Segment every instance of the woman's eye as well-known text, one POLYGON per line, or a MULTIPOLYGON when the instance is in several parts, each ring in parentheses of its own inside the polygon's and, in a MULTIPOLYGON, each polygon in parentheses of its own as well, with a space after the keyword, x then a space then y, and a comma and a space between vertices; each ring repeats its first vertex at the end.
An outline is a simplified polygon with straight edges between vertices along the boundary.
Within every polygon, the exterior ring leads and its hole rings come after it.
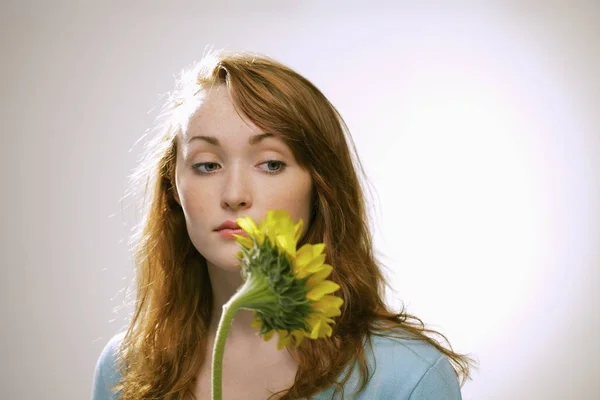
POLYGON ((201 163, 197 163, 192 165, 192 168, 197 171, 203 174, 209 174, 215 171, 220 168, 219 164, 212 162, 203 162, 201 163))
MULTIPOLYGON (((259 164, 261 168, 265 173, 272 174, 276 174, 282 172, 287 165, 283 162, 278 160, 269 160, 259 164)), ((214 162, 202 162, 200 163, 196 163, 192 165, 192 169, 200 173, 200 174, 207 175, 213 173, 222 167, 219 164, 214 162)))
POLYGON ((269 160, 259 164, 261 165, 265 165, 267 169, 264 169, 265 172, 271 174, 276 174, 281 172, 287 166, 284 162, 276 160, 269 160))

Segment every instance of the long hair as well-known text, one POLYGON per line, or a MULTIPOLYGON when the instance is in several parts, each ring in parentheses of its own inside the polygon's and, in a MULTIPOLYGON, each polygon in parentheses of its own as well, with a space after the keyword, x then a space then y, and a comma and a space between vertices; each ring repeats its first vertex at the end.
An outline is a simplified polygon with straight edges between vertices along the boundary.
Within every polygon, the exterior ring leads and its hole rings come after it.
POLYGON ((392 312, 382 300, 387 282, 373 253, 373 246, 359 173, 364 173, 348 130, 338 111, 312 83, 288 67, 268 57, 247 53, 211 53, 182 75, 164 107, 165 126, 147 145, 144 158, 133 176, 134 183, 145 187, 144 218, 134 239, 134 259, 137 271, 137 297, 133 316, 120 348, 122 381, 115 388, 121 391, 121 400, 158 399, 186 399, 191 397, 195 377, 207 352, 206 341, 212 307, 212 292, 204 258, 194 247, 187 233, 182 209, 174 199, 174 177, 177 149, 177 133, 181 128, 181 121, 193 111, 190 105, 194 96, 214 85, 225 85, 237 110, 264 131, 276 133, 287 143, 301 166, 311 173, 314 188, 309 228, 301 243, 326 243, 327 263, 335 267, 330 278, 340 285, 339 295, 344 301, 341 313, 333 327, 332 338, 325 340, 304 340, 299 348, 287 349, 299 364, 293 385, 282 393, 282 399, 296 399, 310 396, 333 385, 340 390, 351 374, 342 374, 346 367, 358 363, 361 379, 357 392, 366 386, 370 377, 364 349, 365 341, 373 335, 398 335, 430 343, 449 358, 462 384, 469 375, 471 360, 467 356, 455 353, 444 336, 426 328, 421 320, 404 312, 392 312))

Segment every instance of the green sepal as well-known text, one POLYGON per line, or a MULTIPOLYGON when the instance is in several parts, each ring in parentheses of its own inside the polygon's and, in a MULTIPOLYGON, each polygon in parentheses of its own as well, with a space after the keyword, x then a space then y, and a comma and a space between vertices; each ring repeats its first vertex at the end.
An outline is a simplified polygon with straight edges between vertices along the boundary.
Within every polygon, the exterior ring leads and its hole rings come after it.
POLYGON ((299 279, 295 276, 292 261, 287 253, 275 246, 267 239, 260 246, 253 237, 254 246, 249 249, 243 247, 241 258, 242 276, 246 281, 242 290, 246 292, 241 296, 245 299, 240 303, 242 308, 255 310, 257 317, 263 322, 259 334, 264 334, 272 330, 310 330, 305 319, 312 311, 311 305, 312 301, 306 298, 308 290, 306 286, 307 277, 299 279))

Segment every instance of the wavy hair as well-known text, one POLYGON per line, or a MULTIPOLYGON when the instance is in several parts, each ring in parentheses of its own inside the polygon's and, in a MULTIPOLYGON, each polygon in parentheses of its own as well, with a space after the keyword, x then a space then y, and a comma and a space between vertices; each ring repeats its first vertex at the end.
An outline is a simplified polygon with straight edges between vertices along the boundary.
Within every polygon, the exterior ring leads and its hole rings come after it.
POLYGON ((288 67, 268 57, 249 53, 210 52, 188 71, 183 72, 164 107, 165 124, 156 136, 147 143, 143 158, 132 177, 132 184, 144 187, 143 218, 132 241, 136 274, 137 295, 134 313, 120 348, 121 380, 114 390, 121 390, 121 400, 157 399, 191 399, 196 375, 207 352, 206 341, 212 307, 212 292, 204 258, 194 247, 187 233, 182 209, 174 198, 174 177, 177 149, 177 133, 181 128, 181 121, 190 115, 193 97, 214 85, 226 85, 236 109, 264 131, 277 133, 289 146, 300 165, 310 172, 314 187, 309 228, 301 243, 326 243, 327 263, 335 267, 330 278, 342 287, 337 294, 345 300, 330 340, 303 341, 299 348, 287 348, 299 365, 293 385, 280 393, 285 400, 308 397, 333 385, 339 394, 350 373, 338 381, 346 367, 358 363, 361 379, 357 392, 366 386, 370 377, 364 349, 365 340, 374 335, 387 336, 398 335, 428 342, 449 358, 461 383, 468 377, 472 359, 454 352, 444 335, 426 328, 420 319, 405 312, 392 312, 383 301, 384 291, 388 284, 374 255, 364 197, 358 174, 364 173, 348 130, 338 111, 312 83, 288 67))

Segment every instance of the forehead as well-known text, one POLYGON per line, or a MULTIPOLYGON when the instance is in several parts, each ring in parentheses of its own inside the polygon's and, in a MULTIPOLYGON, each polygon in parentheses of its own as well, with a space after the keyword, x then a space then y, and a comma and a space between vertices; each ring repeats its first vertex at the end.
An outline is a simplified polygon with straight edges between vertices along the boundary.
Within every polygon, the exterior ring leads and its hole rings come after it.
POLYGON ((246 117, 239 114, 231 99, 229 93, 226 87, 222 85, 218 85, 208 89, 187 104, 187 110, 182 110, 188 117, 181 120, 181 133, 182 137, 186 142, 194 136, 198 135, 228 137, 247 137, 255 134, 260 133, 260 129, 246 117))

